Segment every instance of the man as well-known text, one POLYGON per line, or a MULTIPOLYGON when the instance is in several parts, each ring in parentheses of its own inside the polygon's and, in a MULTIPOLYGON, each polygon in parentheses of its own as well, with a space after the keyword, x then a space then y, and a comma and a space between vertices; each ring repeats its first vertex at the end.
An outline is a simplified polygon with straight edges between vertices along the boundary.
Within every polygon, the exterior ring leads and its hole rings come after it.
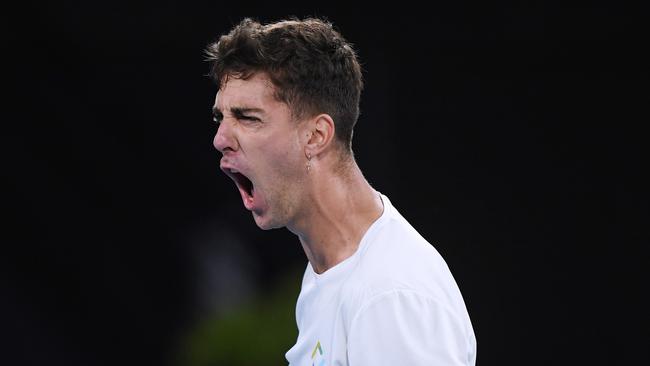
POLYGON ((206 49, 212 64, 212 75, 219 87, 213 109, 218 128, 213 145, 222 153, 221 168, 235 183, 245 206, 262 230, 285 227, 298 236, 308 260, 296 309, 299 334, 296 344, 285 354, 290 365, 349 365, 353 366, 402 365, 475 365, 476 343, 470 320, 461 294, 445 262, 438 252, 409 225, 387 198, 369 185, 355 161, 351 147, 352 133, 359 114, 359 101, 362 88, 362 73, 354 50, 329 23, 317 19, 291 20, 265 25, 246 19, 206 49))

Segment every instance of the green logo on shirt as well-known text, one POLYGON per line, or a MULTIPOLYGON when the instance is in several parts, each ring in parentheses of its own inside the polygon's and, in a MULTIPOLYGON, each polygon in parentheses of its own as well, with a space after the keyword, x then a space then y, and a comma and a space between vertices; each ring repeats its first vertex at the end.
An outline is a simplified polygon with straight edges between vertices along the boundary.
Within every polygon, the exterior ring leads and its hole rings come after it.
POLYGON ((323 351, 321 346, 320 341, 318 341, 314 349, 313 349, 311 357, 313 362, 312 361, 312 366, 324 366, 325 364, 325 360, 323 355, 323 351))

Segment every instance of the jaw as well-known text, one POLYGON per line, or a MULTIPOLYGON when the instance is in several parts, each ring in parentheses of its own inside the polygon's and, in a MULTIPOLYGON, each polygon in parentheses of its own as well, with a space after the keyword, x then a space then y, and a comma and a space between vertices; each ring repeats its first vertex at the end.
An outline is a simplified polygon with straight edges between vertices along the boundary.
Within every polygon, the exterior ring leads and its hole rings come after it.
POLYGON ((256 224, 261 230, 265 230, 265 231, 279 228, 282 226, 276 226, 271 224, 264 216, 260 215, 254 211, 252 212, 253 220, 254 218, 256 224))
MULTIPOLYGON (((297 218, 302 219, 304 217, 301 213, 299 198, 302 194, 300 187, 285 186, 281 189, 264 190, 265 205, 259 210, 252 210, 253 217, 258 227, 263 230, 268 230, 281 228, 285 228, 291 230, 295 223, 297 218)), ((258 197, 262 197, 261 192, 258 197)))

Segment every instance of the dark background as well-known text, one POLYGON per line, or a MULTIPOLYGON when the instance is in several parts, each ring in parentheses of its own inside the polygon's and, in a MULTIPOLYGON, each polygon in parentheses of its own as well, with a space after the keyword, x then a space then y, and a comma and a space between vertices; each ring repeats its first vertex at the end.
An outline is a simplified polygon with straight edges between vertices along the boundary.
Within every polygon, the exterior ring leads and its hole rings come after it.
POLYGON ((370 184, 386 195, 419 232, 445 257, 464 295, 478 341, 478 365, 511 365, 636 364, 647 356, 648 335, 641 300, 646 290, 648 230, 647 170, 648 72, 637 9, 604 5, 566 6, 501 4, 413 7, 401 2, 398 9, 374 6, 373 13, 336 6, 225 6, 217 2, 164 2, 138 5, 77 2, 30 4, 5 12, 3 26, 6 91, 2 139, 5 226, 1 260, 0 297, 1 360, 8 365, 169 365, 184 334, 211 309, 232 307, 255 294, 265 295, 286 274, 298 276, 307 261, 297 239, 283 229, 262 233, 242 206, 234 186, 218 169, 219 154, 211 147, 215 129, 210 112, 216 88, 206 76, 203 48, 247 15, 266 22, 294 15, 324 15, 355 45, 364 66, 366 88, 354 141, 356 157, 370 184))

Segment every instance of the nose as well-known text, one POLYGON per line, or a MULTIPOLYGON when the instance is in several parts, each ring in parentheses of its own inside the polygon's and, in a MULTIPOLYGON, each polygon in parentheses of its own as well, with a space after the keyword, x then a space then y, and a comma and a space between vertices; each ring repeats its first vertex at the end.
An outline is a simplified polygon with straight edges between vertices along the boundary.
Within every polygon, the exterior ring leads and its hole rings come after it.
POLYGON ((218 128, 217 132, 213 140, 213 144, 215 148, 223 154, 229 151, 236 151, 238 147, 237 141, 234 135, 231 126, 224 120, 220 124, 218 128))

